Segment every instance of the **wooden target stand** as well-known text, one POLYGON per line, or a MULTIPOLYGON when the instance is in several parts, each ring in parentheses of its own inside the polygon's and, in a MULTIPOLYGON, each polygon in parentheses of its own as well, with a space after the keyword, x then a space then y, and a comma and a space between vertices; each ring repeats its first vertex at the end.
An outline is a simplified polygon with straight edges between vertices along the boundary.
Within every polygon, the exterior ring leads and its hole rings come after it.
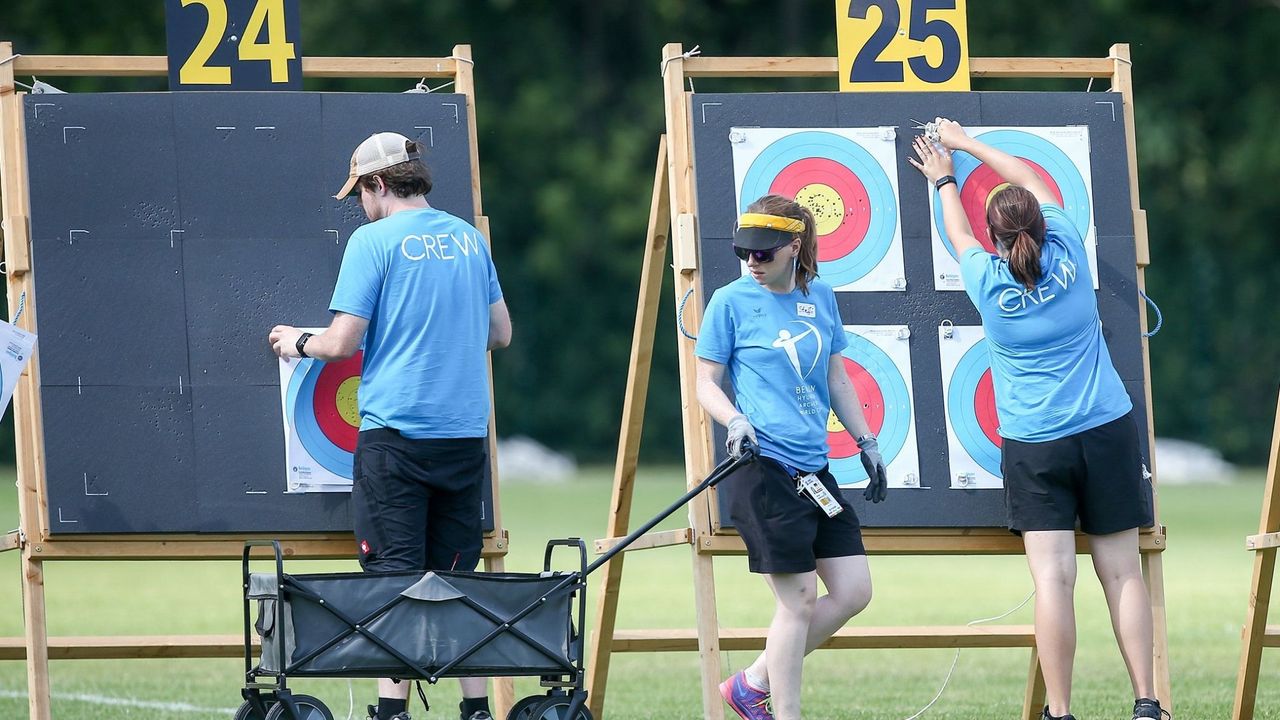
POLYGON ((1276 418, 1268 466, 1259 533, 1246 539, 1246 549, 1255 552, 1253 574, 1247 614, 1243 632, 1243 642, 1235 697, 1233 705, 1232 720, 1253 720, 1263 647, 1280 647, 1280 625, 1267 625, 1278 550, 1280 546, 1280 401, 1278 401, 1276 418))
MULTIPOLYGON (((45 605, 44 562, 62 560, 239 560, 247 534, 78 535, 73 539, 51 535, 47 502, 38 352, 20 378, 14 396, 20 525, 17 531, 0 536, 0 551, 20 550, 25 637, 0 639, 0 660, 27 660, 30 720, 50 720, 49 659, 231 658, 244 656, 242 634, 149 636, 49 637, 45 605)), ((25 308, 18 325, 35 333, 38 307, 30 261, 29 191, 22 94, 15 84, 15 76, 65 77, 70 76, 164 77, 169 73, 166 56, 16 56, 11 42, 0 42, 0 191, 9 307, 16 309, 25 293, 25 308)), ((473 67, 470 45, 455 45, 449 58, 307 57, 302 60, 303 77, 452 79, 456 92, 466 96, 475 226, 489 238, 488 218, 483 215, 479 174, 473 67)), ((287 559, 354 559, 354 539, 350 533, 293 533, 279 538, 287 559)), ((495 530, 486 534, 482 553, 487 571, 504 571, 509 537, 501 523, 494 425, 491 418, 489 432, 495 530)), ((503 717, 514 701, 511 679, 494 679, 495 710, 503 717)))
MULTIPOLYGON (((609 537, 595 542, 596 552, 605 552, 627 534, 647 395, 663 268, 671 244, 677 305, 689 291, 683 321, 696 332, 704 304, 700 275, 691 127, 691 93, 685 90, 686 78, 735 78, 838 77, 836 57, 686 57, 681 44, 668 44, 663 52, 666 134, 660 141, 607 530, 609 537)), ((718 528, 714 489, 690 503, 690 527, 643 536, 629 551, 686 544, 692 551, 696 629, 616 630, 617 608, 625 553, 612 558, 601 574, 588 656, 589 708, 597 719, 602 717, 611 654, 617 652, 699 651, 704 718, 722 720, 726 714, 717 686, 721 679, 721 651, 763 650, 767 630, 719 627, 712 563, 717 556, 746 554, 741 538, 718 528)), ((1123 97, 1139 288, 1145 291, 1144 270, 1150 261, 1145 213, 1139 204, 1130 55, 1128 44, 1116 44, 1106 58, 972 58, 970 71, 973 78, 1106 78, 1123 97)), ((843 627, 822 648, 1030 648, 1030 662, 1021 718, 1038 719, 1045 693, 1032 626, 997 625, 993 626, 843 627)), ((1022 540, 999 528, 953 529, 866 529, 863 536, 869 553, 887 555, 1022 555, 1022 540)), ((713 468, 712 423, 697 403, 694 346, 681 338, 678 349, 686 473, 691 488, 713 468)), ((1155 634, 1156 690, 1166 710, 1172 707, 1161 552, 1167 544, 1157 509, 1157 526, 1140 534, 1141 565, 1150 591, 1155 634)), ((1147 341, 1142 342, 1147 407, 1151 407, 1150 368, 1147 341)), ((1088 553, 1088 539, 1078 536, 1078 553, 1088 553)), ((1154 448, 1154 432, 1149 418, 1148 437, 1154 448)), ((1140 326, 1148 330, 1144 313, 1140 326)))

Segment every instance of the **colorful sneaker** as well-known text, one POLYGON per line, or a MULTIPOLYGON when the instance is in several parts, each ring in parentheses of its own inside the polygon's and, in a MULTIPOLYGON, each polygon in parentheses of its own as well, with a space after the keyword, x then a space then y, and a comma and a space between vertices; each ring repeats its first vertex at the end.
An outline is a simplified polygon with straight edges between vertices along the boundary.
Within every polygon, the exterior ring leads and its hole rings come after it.
POLYGON ((1133 720, 1149 719, 1162 720, 1173 717, 1168 711, 1161 708, 1159 701, 1155 699, 1145 698, 1140 698, 1135 701, 1133 713, 1133 720))
POLYGON ((1054 716, 1050 714, 1047 704, 1043 709, 1042 716, 1042 720, 1076 720, 1074 716, 1070 714, 1068 714, 1061 716, 1054 716))
POLYGON ((770 694, 752 687, 746 679, 744 672, 739 671, 719 685, 721 695, 729 706, 744 720, 773 720, 770 694))

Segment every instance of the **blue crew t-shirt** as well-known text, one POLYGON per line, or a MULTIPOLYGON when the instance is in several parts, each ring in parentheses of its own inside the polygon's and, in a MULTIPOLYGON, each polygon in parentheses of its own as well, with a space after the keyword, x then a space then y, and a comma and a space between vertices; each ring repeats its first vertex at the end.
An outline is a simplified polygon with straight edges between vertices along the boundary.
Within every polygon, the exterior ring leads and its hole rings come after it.
POLYGON ((474 226, 441 210, 427 208, 401 211, 358 228, 349 239, 329 310, 368 318, 358 402, 362 430, 386 427, 412 439, 481 437, 487 434, 490 405, 487 354, 490 306, 503 296, 486 242, 474 226))
POLYGON ((1030 291, 1014 278, 1007 262, 978 248, 967 250, 960 261, 964 288, 981 315, 989 350, 1000 436, 1024 442, 1040 442, 1058 439, 1105 424, 1128 413, 1133 405, 1113 365, 1102 334, 1095 293, 1083 238, 1059 206, 1046 204, 1041 206, 1046 225, 1046 237, 1041 252, 1042 280, 1030 291))
POLYGON ((827 464, 827 423, 830 411, 828 369, 831 356, 846 348, 847 342, 831 286, 818 279, 811 280, 808 295, 798 290, 784 295, 771 292, 746 275, 715 291, 704 314, 695 351, 697 356, 726 366, 736 395, 736 407, 747 417, 755 429, 762 454, 801 470, 814 471, 827 464))

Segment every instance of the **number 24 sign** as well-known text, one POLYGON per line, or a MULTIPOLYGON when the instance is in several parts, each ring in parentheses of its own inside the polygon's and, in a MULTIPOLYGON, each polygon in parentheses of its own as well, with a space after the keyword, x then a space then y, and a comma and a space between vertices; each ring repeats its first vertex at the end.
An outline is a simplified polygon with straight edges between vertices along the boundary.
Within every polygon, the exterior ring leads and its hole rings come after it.
POLYGON ((300 90, 302 85, 299 8, 299 0, 165 0, 170 89, 231 90, 300 90))
POLYGON ((836 0, 837 39, 839 50, 840 90, 845 91, 966 91, 970 89, 965 0, 836 0))

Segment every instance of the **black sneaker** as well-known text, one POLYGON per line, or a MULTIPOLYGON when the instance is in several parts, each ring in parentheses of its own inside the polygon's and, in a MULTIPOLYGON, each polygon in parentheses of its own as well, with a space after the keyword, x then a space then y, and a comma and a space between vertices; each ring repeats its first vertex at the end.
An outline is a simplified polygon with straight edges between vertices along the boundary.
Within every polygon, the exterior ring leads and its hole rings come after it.
POLYGON ((480 710, 473 713, 467 718, 464 720, 494 720, 489 711, 480 710))
POLYGON ((1047 704, 1042 711, 1042 720, 1077 720, 1072 714, 1068 714, 1061 716, 1054 716, 1050 714, 1047 704))
MULTIPOLYGON (((378 720, 378 711, 376 705, 367 705, 367 720, 378 720)), ((391 720, 412 720, 410 715, 406 710, 392 717, 391 720)))
POLYGON ((1133 720, 1147 719, 1162 720, 1166 718, 1171 719, 1171 715, 1168 711, 1161 708, 1159 701, 1155 699, 1145 698, 1140 698, 1135 701, 1133 713, 1133 720))

